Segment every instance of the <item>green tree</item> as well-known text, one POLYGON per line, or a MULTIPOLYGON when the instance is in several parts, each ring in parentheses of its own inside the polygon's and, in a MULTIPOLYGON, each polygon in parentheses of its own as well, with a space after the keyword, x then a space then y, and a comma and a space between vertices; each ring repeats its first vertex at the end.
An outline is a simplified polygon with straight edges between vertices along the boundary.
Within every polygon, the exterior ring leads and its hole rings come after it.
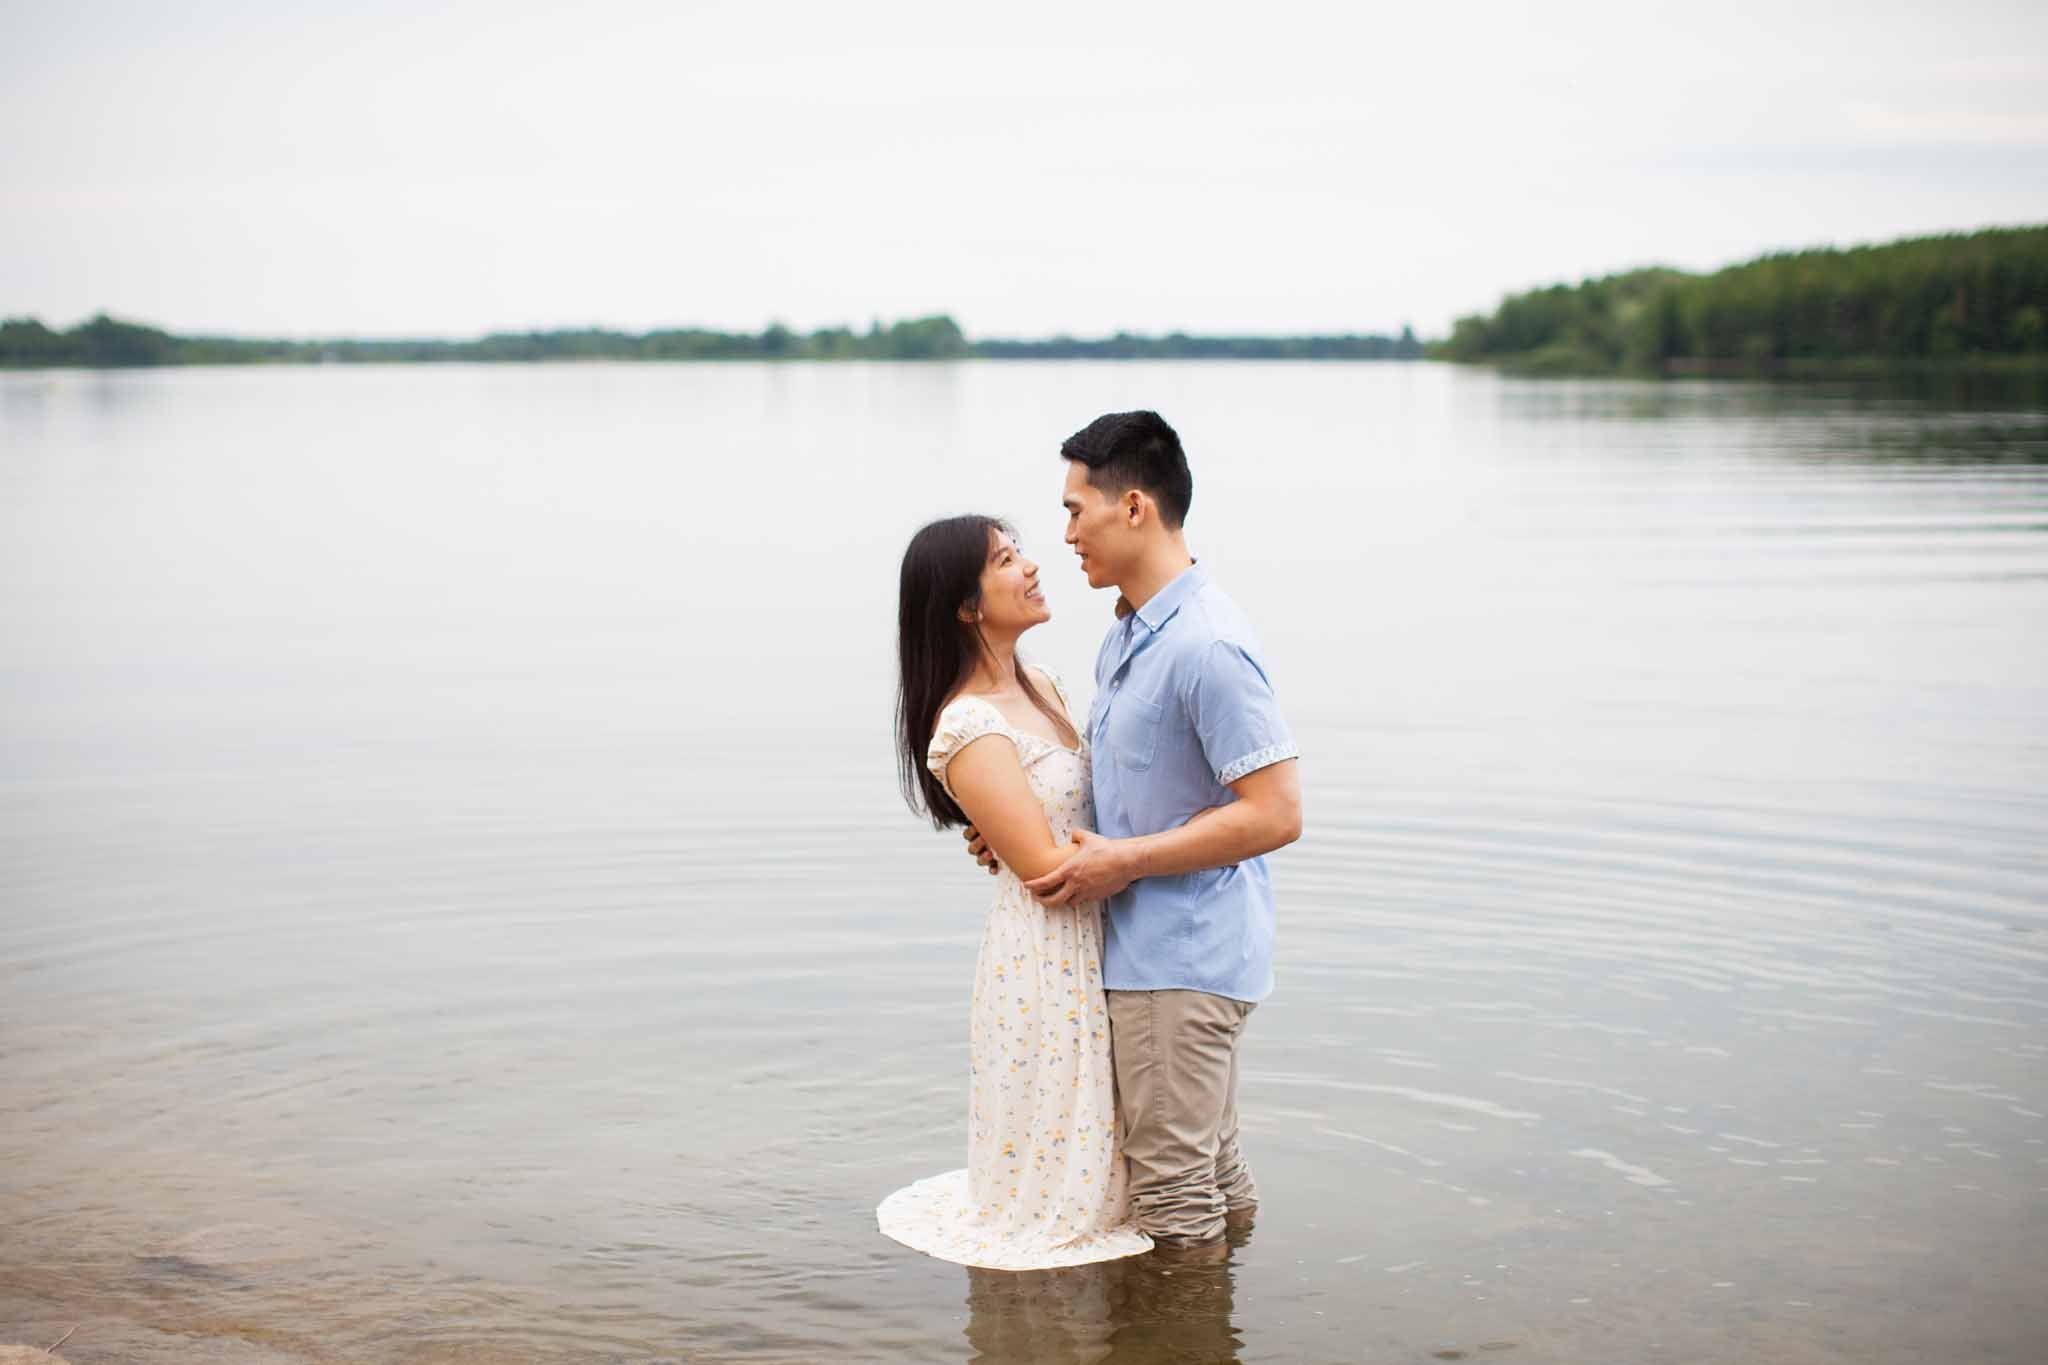
POLYGON ((1459 319, 1442 352, 1456 360, 1495 362, 1529 370, 1666 371, 1688 365, 1770 372, 1793 365, 1864 361, 1951 361, 2033 353, 2041 344, 2039 320, 2048 309, 2048 226, 1904 240, 1882 246, 1772 254, 1700 277, 1662 270, 1633 272, 1509 295, 1492 314, 1459 319))

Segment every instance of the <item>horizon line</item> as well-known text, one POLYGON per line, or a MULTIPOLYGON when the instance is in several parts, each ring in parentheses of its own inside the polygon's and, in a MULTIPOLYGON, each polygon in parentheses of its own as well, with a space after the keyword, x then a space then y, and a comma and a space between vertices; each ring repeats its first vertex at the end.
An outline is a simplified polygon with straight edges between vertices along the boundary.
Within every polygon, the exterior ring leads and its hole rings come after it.
POLYGON ((865 328, 841 322, 802 329, 773 318, 758 329, 730 328, 700 323, 668 323, 639 328, 599 323, 493 327, 472 332, 354 333, 326 332, 257 332, 230 330, 187 330, 98 308, 68 326, 53 326, 31 312, 0 314, 0 324, 34 324, 64 333, 103 320, 127 327, 144 328, 182 340, 311 343, 458 343, 482 341, 497 337, 597 334, 643 338, 660 334, 695 333, 734 337, 761 337, 781 330, 796 338, 841 333, 855 337, 886 334, 892 327, 944 321, 951 323, 967 343, 1039 344, 1057 342, 1109 342, 1124 338, 1274 341, 1400 338, 1405 334, 1427 340, 1409 321, 1387 330, 1200 331, 1177 327, 1161 330, 1141 330, 1123 327, 1103 332, 1057 331, 1038 335, 970 333, 947 311, 895 317, 886 323, 877 317, 865 328))

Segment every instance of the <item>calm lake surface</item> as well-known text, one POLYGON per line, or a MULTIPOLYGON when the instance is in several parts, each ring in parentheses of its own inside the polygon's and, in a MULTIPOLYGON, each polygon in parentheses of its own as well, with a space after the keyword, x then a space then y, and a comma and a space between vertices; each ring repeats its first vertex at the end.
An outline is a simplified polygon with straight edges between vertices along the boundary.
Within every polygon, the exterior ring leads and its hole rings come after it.
POLYGON ((0 375, 0 1335, 91 1361, 1553 1361, 2038 1362, 2048 1354, 2048 424, 2043 407, 1722 383, 1527 382, 1429 364, 986 364, 272 369, 0 375), (888 1191, 964 1161, 967 994, 989 883, 896 797, 888 735, 895 561, 918 523, 962 509, 1008 514, 1040 561, 1056 619, 1025 642, 1085 694, 1112 595, 1089 592, 1060 539, 1058 441, 1103 410, 1156 406, 1180 427, 1197 477, 1190 544, 1261 627, 1302 750, 1309 833, 1277 858, 1280 985, 1248 1036, 1242 1123, 1266 1201, 1250 1238, 1216 1269, 1134 1263, 1023 1277, 964 1271, 882 1239, 871 1210, 888 1191))

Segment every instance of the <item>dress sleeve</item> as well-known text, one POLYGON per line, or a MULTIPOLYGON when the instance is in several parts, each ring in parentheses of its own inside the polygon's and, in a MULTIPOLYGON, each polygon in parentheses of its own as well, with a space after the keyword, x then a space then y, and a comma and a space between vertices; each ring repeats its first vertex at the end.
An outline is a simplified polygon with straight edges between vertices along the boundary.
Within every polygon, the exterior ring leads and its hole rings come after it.
POLYGON ((946 774, 952 758, 969 743, 993 732, 1007 736, 1011 733, 998 711, 990 704, 977 698, 960 697, 943 709, 926 757, 927 767, 940 781, 950 796, 953 792, 946 774))

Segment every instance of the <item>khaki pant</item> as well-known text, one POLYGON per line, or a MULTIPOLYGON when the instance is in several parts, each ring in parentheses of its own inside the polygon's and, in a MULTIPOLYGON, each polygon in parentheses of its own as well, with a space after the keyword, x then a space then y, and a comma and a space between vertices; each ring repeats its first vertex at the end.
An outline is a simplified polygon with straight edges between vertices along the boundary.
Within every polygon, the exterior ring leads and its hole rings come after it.
POLYGON ((1236 1102, 1238 1043, 1253 1004, 1190 990, 1138 991, 1107 991, 1118 1099, 1133 1212, 1141 1229, 1156 1239, 1203 1242, 1223 1235, 1225 1213, 1246 1210, 1257 1202, 1257 1190, 1239 1148, 1236 1102))

